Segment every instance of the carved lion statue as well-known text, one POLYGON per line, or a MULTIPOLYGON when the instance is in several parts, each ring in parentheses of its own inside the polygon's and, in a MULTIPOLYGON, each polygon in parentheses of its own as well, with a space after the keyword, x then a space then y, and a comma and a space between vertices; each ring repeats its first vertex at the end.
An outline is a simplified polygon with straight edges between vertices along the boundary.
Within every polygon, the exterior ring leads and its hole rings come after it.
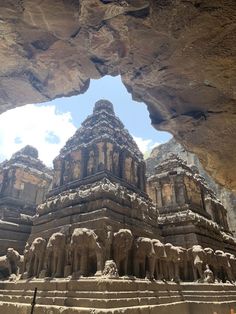
POLYGON ((8 248, 5 256, 1 256, 0 259, 0 277, 5 278, 6 278, 14 274, 17 276, 19 274, 22 264, 22 258, 20 254, 15 250, 12 248, 8 248))

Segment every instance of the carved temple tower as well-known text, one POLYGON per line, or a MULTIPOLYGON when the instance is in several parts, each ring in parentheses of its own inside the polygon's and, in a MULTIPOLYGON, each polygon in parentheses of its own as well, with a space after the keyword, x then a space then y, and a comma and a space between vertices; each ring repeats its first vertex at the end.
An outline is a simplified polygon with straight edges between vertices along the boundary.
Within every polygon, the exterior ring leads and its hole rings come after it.
MULTIPOLYGON (((157 222, 158 214, 156 207, 146 193, 145 165, 143 157, 136 144, 118 117, 114 113, 113 106, 109 101, 100 100, 95 105, 92 115, 88 116, 82 125, 68 141, 54 162, 54 172, 53 187, 44 203, 38 206, 29 241, 31 243, 36 237, 43 237, 47 241, 54 232, 63 232, 69 239, 76 228, 87 228, 94 231, 98 237, 98 241, 103 248, 109 247, 110 235, 121 229, 129 229, 134 237, 160 238, 157 222)), ((109 260, 109 252, 105 258, 109 260)))
POLYGON ((38 158, 38 153, 36 149, 28 145, 13 155, 11 159, 0 164, 0 246, 0 255, 5 254, 8 247, 12 247, 22 253, 26 242, 31 231, 32 217, 35 213, 36 206, 45 200, 45 197, 48 192, 52 179, 52 173, 38 158))
POLYGON ((190 166, 178 156, 172 154, 163 162, 156 166, 155 170, 155 174, 148 178, 148 182, 147 187, 149 195, 158 207, 160 215, 158 219, 160 226, 162 226, 162 234, 166 242, 170 242, 176 245, 180 245, 188 248, 198 243, 204 247, 208 247, 231 250, 235 253, 235 241, 229 229, 227 221, 227 211, 217 198, 214 193, 206 184, 204 178, 200 176, 196 167, 190 166))

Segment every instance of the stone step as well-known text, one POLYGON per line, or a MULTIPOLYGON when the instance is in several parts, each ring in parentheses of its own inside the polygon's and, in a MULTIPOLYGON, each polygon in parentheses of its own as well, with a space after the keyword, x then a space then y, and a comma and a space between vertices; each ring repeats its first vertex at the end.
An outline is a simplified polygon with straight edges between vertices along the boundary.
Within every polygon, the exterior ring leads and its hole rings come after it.
POLYGON ((230 300, 228 301, 236 300, 236 294, 226 294, 206 296, 202 295, 196 295, 190 294, 192 295, 185 294, 184 297, 186 300, 191 301, 195 301, 208 302, 212 301, 216 302, 225 301, 230 300))
MULTIPOLYGON (((89 291, 39 291, 38 290, 37 295, 43 296, 45 295, 49 297, 71 297, 80 298, 89 297, 87 298, 93 297, 99 299, 99 298, 103 299, 107 297, 113 299, 118 297, 120 298, 139 297, 137 298, 144 297, 155 297, 157 293, 158 292, 152 291, 146 291, 124 292, 109 292, 95 291, 97 292, 89 291)), ((34 292, 33 290, 0 290, 0 294, 3 295, 14 295, 31 296, 35 293, 34 292)))
MULTIPOLYGON (((119 294, 111 298, 109 295, 106 295, 102 298, 91 297, 91 292, 87 292, 83 297, 70 297, 67 292, 63 294, 62 292, 60 296, 50 296, 45 292, 39 292, 37 295, 37 304, 65 306, 78 307, 85 307, 106 308, 123 307, 127 307, 149 305, 154 305, 160 303, 177 302, 182 300, 182 296, 172 294, 171 296, 167 293, 160 296, 151 296, 153 297, 143 295, 138 297, 137 296, 133 297, 130 295, 125 297, 124 294, 120 299, 119 294)), ((33 291, 24 291, 17 290, 13 291, 0 291, 0 302, 25 303, 31 303, 33 298, 33 291)))
MULTIPOLYGON (((36 302, 37 304, 46 305, 68 306, 73 307, 78 307, 101 308, 106 308, 125 307, 129 307, 143 305, 154 305, 158 303, 158 299, 154 297, 133 298, 121 299, 104 299, 82 298, 78 298, 56 297, 51 298, 49 297, 37 297, 36 302)), ((32 297, 28 296, 18 296, 0 295, 1 302, 21 303, 28 304, 32 303, 32 297)))

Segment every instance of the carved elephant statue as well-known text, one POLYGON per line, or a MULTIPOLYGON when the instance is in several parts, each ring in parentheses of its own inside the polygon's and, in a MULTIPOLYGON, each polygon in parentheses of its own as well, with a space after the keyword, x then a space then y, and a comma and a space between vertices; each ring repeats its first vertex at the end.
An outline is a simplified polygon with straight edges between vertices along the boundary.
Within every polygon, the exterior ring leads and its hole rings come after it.
POLYGON ((204 280, 204 266, 206 263, 206 253, 202 247, 201 245, 193 245, 192 249, 190 251, 191 256, 192 266, 194 281, 198 281, 203 282, 204 280))
POLYGON ((86 276, 95 272, 95 275, 101 275, 103 268, 103 251, 101 246, 98 241, 98 238, 94 231, 86 228, 76 228, 73 232, 71 239, 71 247, 73 254, 73 273, 75 274, 79 271, 79 275, 86 276), (92 269, 93 264, 95 269, 92 269), (94 264, 95 260, 95 266, 94 264))
POLYGON ((165 279, 174 281, 179 282, 180 280, 180 273, 181 253, 181 248, 176 246, 174 246, 170 243, 166 243, 165 246, 166 257, 166 261, 164 271, 165 275, 165 279))
POLYGON ((217 278, 225 282, 226 281, 234 282, 234 279, 230 262, 228 257, 225 252, 224 252, 221 250, 216 250, 215 253, 216 258, 217 262, 217 278))
POLYGON ((152 267, 153 260, 155 257, 155 252, 153 247, 153 243, 151 239, 143 237, 139 237, 135 240, 134 247, 134 273, 136 277, 144 277, 149 273, 150 275, 150 270, 152 267), (146 265, 146 261, 148 261, 148 265, 146 265))
POLYGON ((23 254, 24 258, 23 259, 23 265, 22 274, 22 278, 27 278, 30 271, 30 264, 33 257, 31 256, 33 256, 33 252, 30 244, 27 242, 25 246, 25 248, 23 254))
POLYGON ((152 241, 155 254, 150 260, 151 262, 151 266, 149 272, 150 278, 155 278, 160 280, 164 278, 163 263, 163 261, 166 257, 165 249, 164 244, 157 239, 153 239, 152 241))
POLYGON ((235 255, 234 255, 230 253, 226 253, 227 256, 231 267, 233 279, 235 282, 236 278, 236 259, 235 255))
POLYGON ((57 232, 57 233, 52 234, 48 241, 46 248, 45 261, 46 274, 49 276, 54 277, 63 277, 64 273, 64 264, 65 252, 66 236, 65 234, 61 232, 57 232))
POLYGON ((205 264, 209 266, 209 268, 213 273, 214 279, 216 279, 217 271, 217 260, 214 250, 212 248, 206 247, 208 248, 204 248, 204 252, 206 253, 205 260, 205 264))
POLYGON ((28 273, 28 277, 30 277, 34 276, 38 277, 40 273, 43 268, 45 252, 46 248, 46 240, 41 237, 38 237, 33 241, 29 250, 30 250, 30 262, 28 273))
POLYGON ((131 231, 127 229, 120 229, 118 232, 114 233, 113 242, 113 257, 118 269, 118 273, 121 274, 122 271, 124 275, 128 275, 128 264, 129 252, 132 246, 133 240, 133 236, 131 231))

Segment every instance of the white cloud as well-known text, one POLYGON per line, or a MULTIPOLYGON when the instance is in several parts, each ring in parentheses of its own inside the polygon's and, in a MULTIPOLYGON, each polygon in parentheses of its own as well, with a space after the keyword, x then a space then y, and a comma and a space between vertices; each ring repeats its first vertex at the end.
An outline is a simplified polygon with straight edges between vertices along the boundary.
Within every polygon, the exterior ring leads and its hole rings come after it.
POLYGON ((157 142, 155 142, 151 139, 144 139, 140 137, 133 136, 133 137, 139 148, 143 154, 147 154, 149 152, 155 147, 161 144, 157 142))
POLYGON ((70 112, 64 113, 58 113, 55 106, 46 106, 42 105, 38 106, 31 104, 25 106, 16 108, 8 111, 0 115, 0 160, 9 159, 13 153, 28 144, 37 148, 39 152, 39 157, 46 165, 50 166, 52 165, 52 161, 58 154, 60 150, 68 139, 71 136, 75 133, 76 129, 72 122, 72 118, 70 112))

